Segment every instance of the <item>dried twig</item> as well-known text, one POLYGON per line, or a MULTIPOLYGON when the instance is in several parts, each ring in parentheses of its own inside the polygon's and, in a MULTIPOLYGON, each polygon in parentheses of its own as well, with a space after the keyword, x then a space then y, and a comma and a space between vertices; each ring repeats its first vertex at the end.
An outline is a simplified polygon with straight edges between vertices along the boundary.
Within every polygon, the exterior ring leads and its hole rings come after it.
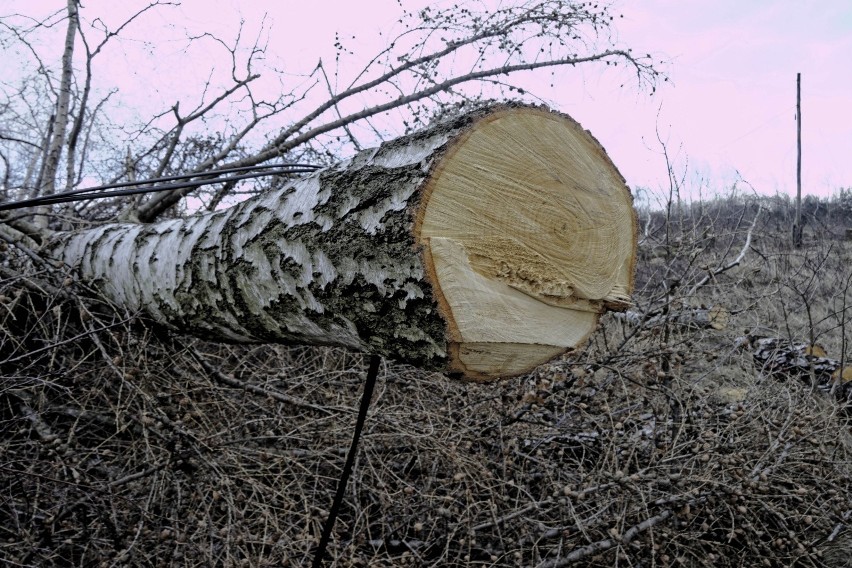
POLYGON ((299 399, 238 380, 225 374, 218 370, 205 360, 201 354, 194 348, 189 348, 189 352, 193 355, 193 357, 211 377, 221 383, 231 387, 245 390, 253 394, 270 398, 280 402, 299 407, 313 410, 326 415, 334 415, 327 407, 315 405, 299 399))
POLYGON ((637 536, 641 533, 663 522, 673 515, 672 510, 667 510, 657 515, 647 519, 625 531, 623 535, 619 538, 611 538, 603 539, 586 546, 574 550, 563 557, 543 562, 537 565, 538 568, 556 568, 574 563, 587 557, 607 550, 620 545, 627 545, 637 536))

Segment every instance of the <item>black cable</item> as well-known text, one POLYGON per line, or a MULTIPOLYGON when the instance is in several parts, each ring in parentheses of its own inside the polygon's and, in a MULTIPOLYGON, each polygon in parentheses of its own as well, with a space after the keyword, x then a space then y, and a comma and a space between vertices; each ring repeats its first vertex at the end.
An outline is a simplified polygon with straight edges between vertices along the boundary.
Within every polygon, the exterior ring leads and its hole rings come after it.
POLYGON ((86 193, 73 195, 63 194, 57 194, 10 203, 0 204, 0 211, 40 205, 47 205, 113 197, 127 196, 145 193, 152 193, 219 183, 223 183, 273 175, 300 173, 309 173, 315 170, 287 169, 235 176, 231 176, 190 181, 144 188, 137 188, 102 192, 98 193, 88 193, 93 189, 100 188, 87 188, 86 193))
POLYGON ((250 171, 265 169, 288 168, 319 170, 320 166, 297 163, 282 163, 280 164, 273 164, 227 168, 217 169, 200 172, 173 175, 143 180, 120 182, 93 187, 74 190, 54 195, 74 195, 92 191, 158 183, 198 177, 203 178, 209 176, 218 176, 222 174, 250 171))
POLYGON ((0 211, 17 209, 25 207, 72 202, 110 197, 115 197, 173 190, 212 184, 228 182, 274 175, 309 173, 316 171, 320 166, 293 163, 258 166, 249 166, 238 168, 229 168, 204 172, 163 177, 131 182, 123 182, 73 190, 66 192, 14 202, 0 203, 0 211), (179 183, 159 185, 155 187, 137 187, 168 181, 173 181, 191 178, 202 178, 196 180, 179 183), (233 176, 220 176, 224 173, 229 173, 258 170, 259 169, 269 170, 263 172, 233 176), (131 189, 112 191, 101 190, 119 188, 135 186, 131 189))
POLYGON ((351 444, 341 476, 338 482, 335 497, 323 530, 322 536, 313 560, 312 568, 317 568, 321 567, 334 524, 340 508, 354 461, 358 444, 372 396, 378 373, 378 368, 382 358, 378 355, 371 355, 370 363, 351 444))

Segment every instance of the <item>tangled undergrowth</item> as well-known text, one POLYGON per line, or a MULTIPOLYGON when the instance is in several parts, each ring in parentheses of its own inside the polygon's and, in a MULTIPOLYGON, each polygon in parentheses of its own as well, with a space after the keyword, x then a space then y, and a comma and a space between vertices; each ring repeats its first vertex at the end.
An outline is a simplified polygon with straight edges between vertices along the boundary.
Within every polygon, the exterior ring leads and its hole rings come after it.
MULTIPOLYGON (((743 263, 720 272, 743 246, 748 222, 714 236, 683 233, 666 257, 649 255, 638 266, 637 319, 607 316, 584 350, 542 367, 526 377, 489 385, 464 384, 389 362, 383 364, 355 466, 329 550, 329 566, 667 566, 851 566, 852 441, 846 405, 817 391, 805 375, 762 370, 737 338, 744 333, 818 342, 838 358, 845 346, 845 292, 831 280, 848 278, 849 244, 822 239, 800 254, 783 248, 758 224, 743 263), (720 331, 671 315, 719 302, 730 312, 730 323, 720 331), (709 272, 713 281, 692 289, 709 272)), ((0 293, 0 559, 19 566, 300 566, 311 562, 348 447, 366 366, 363 356, 329 348, 213 345, 173 334, 94 301, 70 279, 30 269, 15 276, 15 250, 5 250, 0 293)))

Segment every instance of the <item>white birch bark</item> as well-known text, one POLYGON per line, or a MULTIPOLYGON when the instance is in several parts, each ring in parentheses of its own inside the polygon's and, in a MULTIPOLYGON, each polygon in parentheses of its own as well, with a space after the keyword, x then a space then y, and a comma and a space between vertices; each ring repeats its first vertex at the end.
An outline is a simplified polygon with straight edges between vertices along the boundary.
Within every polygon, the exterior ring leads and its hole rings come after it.
POLYGON ((631 309, 616 315, 617 318, 625 320, 634 325, 643 325, 646 329, 670 323, 688 327, 703 329, 723 330, 727 327, 730 319, 730 312, 719 305, 710 307, 700 307, 684 306, 680 308, 672 306, 668 313, 663 313, 660 309, 649 316, 641 311, 631 309))
POLYGON ((763 374, 781 380, 786 380, 791 377, 800 379, 824 392, 831 394, 844 402, 844 408, 848 410, 852 401, 852 367, 847 362, 831 358, 820 345, 792 341, 778 338, 742 336, 736 339, 734 344, 741 348, 750 350, 755 362, 763 374))
MULTIPOLYGON (((67 125, 69 118, 73 68, 73 58, 76 35, 79 23, 77 0, 67 0, 68 21, 62 58, 62 70, 52 130, 52 134, 49 138, 49 144, 45 152, 42 166, 40 195, 51 195, 55 193, 57 172, 65 139, 67 125)), ((41 228, 47 228, 47 217, 43 215, 37 215, 34 220, 35 224, 41 228)), ((38 208, 39 213, 45 213, 48 209, 43 206, 38 208)), ((73 160, 73 156, 68 156, 68 160, 73 160)))
POLYGON ((78 24, 78 10, 76 0, 68 0, 67 4, 68 22, 62 58, 62 71, 56 107, 53 134, 48 147, 45 159, 42 194, 49 195, 55 192, 56 175, 68 123, 72 84, 74 46, 78 24))
MULTIPOLYGON (((627 306, 635 254, 635 224, 628 190, 597 142, 568 117, 537 108, 504 106, 482 110, 385 144, 224 211, 152 224, 109 224, 90 230, 60 235, 47 247, 51 255, 73 267, 111 301, 183 333, 233 342, 290 342, 341 346, 378 354, 425 368, 453 372, 478 380, 521 373, 579 344, 589 335, 604 308, 627 306), (521 133, 524 123, 555 133, 547 145, 564 143, 560 137, 578 137, 594 149, 590 156, 579 155, 587 150, 553 148, 554 156, 531 156, 521 133), (494 156, 484 156, 479 144, 506 131, 510 139, 497 139, 494 156), (526 165, 516 181, 499 168, 519 160, 526 165), (597 225, 609 243, 582 243, 597 225), (564 167, 593 171, 588 185, 564 167), (475 179, 479 170, 486 171, 492 181, 475 179), (574 235, 571 224, 583 230, 574 235)), ((547 139, 546 132, 528 132, 529 138, 547 139)))

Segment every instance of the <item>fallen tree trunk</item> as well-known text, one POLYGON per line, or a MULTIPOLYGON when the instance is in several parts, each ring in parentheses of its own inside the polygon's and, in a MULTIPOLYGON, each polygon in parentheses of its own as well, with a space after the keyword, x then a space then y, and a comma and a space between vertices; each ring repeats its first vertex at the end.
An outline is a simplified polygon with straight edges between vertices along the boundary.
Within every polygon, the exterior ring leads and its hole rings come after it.
POLYGON ((663 325, 668 323, 690 328, 703 329, 724 330, 728 325, 730 318, 730 312, 721 306, 703 307, 684 306, 680 308, 673 308, 667 313, 662 310, 657 310, 649 314, 633 309, 615 315, 633 325, 640 325, 647 329, 663 325))
POLYGON ((841 369, 841 361, 828 357, 822 346, 799 342, 793 342, 777 338, 744 336, 737 339, 737 346, 750 350, 755 361, 766 375, 779 379, 795 378, 813 383, 814 387, 831 394, 844 401, 852 400, 852 368, 846 366, 841 369))
POLYGON ((220 212, 151 224, 108 224, 89 230, 58 235, 47 247, 49 254, 73 267, 111 301, 183 333, 232 342, 290 342, 342 346, 477 380, 520 374, 584 342, 605 310, 626 308, 632 288, 636 243, 636 223, 628 188, 598 142, 569 117, 537 107, 500 105, 489 107, 362 152, 351 159, 220 212))

